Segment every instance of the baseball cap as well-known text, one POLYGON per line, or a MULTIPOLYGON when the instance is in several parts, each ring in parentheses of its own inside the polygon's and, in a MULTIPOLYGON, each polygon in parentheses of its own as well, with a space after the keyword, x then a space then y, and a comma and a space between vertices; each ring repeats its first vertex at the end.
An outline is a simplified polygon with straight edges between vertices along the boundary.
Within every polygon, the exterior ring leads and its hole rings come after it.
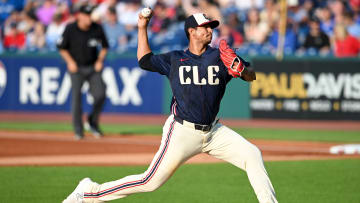
POLYGON ((79 12, 82 13, 90 15, 92 12, 94 8, 93 6, 89 5, 83 5, 79 8, 79 12))
POLYGON ((208 25, 213 29, 217 27, 219 25, 219 21, 217 20, 211 20, 203 13, 198 13, 194 14, 185 19, 185 22, 184 29, 187 37, 189 38, 189 36, 188 29, 191 28, 199 27, 203 26, 208 25))
POLYGON ((311 17, 309 20, 310 22, 314 22, 318 24, 321 22, 319 18, 315 16, 311 17))

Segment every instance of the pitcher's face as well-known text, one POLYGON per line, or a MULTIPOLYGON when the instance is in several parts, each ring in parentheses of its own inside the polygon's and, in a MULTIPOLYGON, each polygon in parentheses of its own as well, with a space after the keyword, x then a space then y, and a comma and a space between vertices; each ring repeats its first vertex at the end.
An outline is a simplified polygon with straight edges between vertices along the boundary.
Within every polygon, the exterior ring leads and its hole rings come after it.
POLYGON ((194 38, 195 39, 204 43, 205 44, 209 44, 211 42, 212 38, 213 29, 208 25, 203 26, 194 28, 195 29, 194 36, 193 34, 194 38))

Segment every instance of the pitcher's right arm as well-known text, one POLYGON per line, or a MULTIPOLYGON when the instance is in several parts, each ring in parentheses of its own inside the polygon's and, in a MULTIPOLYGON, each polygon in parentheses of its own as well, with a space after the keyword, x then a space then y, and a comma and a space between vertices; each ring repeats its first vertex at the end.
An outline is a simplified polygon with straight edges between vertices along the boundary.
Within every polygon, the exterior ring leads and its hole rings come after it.
POLYGON ((141 15, 141 13, 139 14, 138 25, 138 39, 137 58, 139 62, 141 58, 147 54, 151 53, 152 52, 150 48, 148 40, 147 27, 151 17, 151 14, 150 16, 146 18, 141 15))

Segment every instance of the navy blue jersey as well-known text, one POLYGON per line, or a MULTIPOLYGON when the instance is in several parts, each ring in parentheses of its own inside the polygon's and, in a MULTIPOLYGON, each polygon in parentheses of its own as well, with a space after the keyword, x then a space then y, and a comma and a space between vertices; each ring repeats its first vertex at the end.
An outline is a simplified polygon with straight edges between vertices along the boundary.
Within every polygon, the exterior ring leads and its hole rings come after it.
POLYGON ((208 46, 205 52, 200 56, 193 54, 188 50, 184 51, 173 51, 168 53, 156 55, 148 54, 149 59, 145 60, 151 63, 149 64, 142 64, 140 60, 140 67, 148 70, 157 72, 165 76, 169 79, 173 94, 173 98, 171 104, 171 112, 174 114, 187 121, 199 124, 208 125, 214 121, 219 110, 221 100, 223 97, 227 84, 231 79, 233 77, 228 74, 227 69, 220 58, 220 53, 218 49, 208 46))

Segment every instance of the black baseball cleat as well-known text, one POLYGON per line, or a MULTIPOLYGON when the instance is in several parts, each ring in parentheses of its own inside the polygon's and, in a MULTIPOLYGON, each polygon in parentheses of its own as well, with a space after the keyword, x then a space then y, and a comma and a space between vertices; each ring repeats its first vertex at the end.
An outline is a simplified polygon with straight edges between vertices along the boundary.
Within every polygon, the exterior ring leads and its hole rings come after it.
POLYGON ((99 128, 98 126, 92 125, 91 126, 90 122, 85 122, 84 126, 85 130, 90 131, 94 137, 99 139, 99 138, 103 137, 103 133, 102 132, 99 128))

